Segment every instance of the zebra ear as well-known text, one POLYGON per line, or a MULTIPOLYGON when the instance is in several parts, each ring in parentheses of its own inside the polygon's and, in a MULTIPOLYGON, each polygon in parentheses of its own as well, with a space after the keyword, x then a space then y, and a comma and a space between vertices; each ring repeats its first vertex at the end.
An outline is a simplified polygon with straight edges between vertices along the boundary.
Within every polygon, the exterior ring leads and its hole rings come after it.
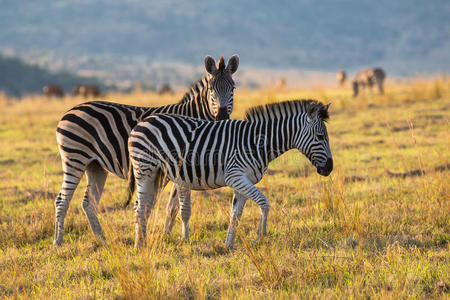
POLYGON ((226 68, 232 74, 234 74, 238 68, 239 64, 239 58, 237 54, 235 54, 228 60, 228 64, 226 68))
POLYGON ((308 122, 311 122, 317 117, 318 111, 316 108, 316 105, 311 103, 307 109, 307 118, 308 122))
POLYGON ((208 55, 209 56, 206 56, 204 61, 206 70, 209 74, 214 75, 217 73, 217 69, 215 59, 212 57, 208 55))
POLYGON ((321 105, 319 109, 317 109, 316 117, 317 116, 319 118, 323 121, 327 121, 329 119, 329 115, 328 110, 331 104, 331 101, 329 104, 325 105, 321 105))

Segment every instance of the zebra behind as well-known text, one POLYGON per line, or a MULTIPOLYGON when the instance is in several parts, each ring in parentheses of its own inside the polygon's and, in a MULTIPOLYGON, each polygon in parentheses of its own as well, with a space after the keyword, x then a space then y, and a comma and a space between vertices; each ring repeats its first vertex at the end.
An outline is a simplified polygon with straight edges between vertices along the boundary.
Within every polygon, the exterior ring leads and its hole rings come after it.
POLYGON ((368 87, 372 90, 373 85, 377 85, 380 95, 384 93, 383 86, 386 75, 383 69, 379 68, 373 68, 367 69, 361 71, 356 74, 355 78, 352 83, 353 89, 353 97, 357 96, 359 92, 359 87, 363 88, 368 87))
MULTIPOLYGON (((88 218, 91 229, 97 237, 104 239, 104 234, 97 217, 96 208, 101 196, 108 172, 116 175, 121 178, 126 179, 128 175, 129 158, 127 144, 130 132, 139 121, 154 113, 166 113, 181 114, 207 120, 217 120, 228 119, 233 109, 234 82, 231 75, 237 70, 239 62, 238 56, 234 55, 229 59, 227 67, 222 56, 217 65, 215 61, 210 55, 205 58, 206 75, 195 83, 179 103, 160 107, 141 107, 101 101, 87 102, 76 106, 67 112, 58 124, 56 136, 61 157, 64 177, 61 189, 55 201, 55 210, 56 216, 54 245, 60 245, 63 238, 64 219, 71 199, 84 173, 87 175, 87 185, 82 204, 83 210, 88 218)), ((134 191, 129 190, 129 199, 134 191)), ((171 197, 176 197, 174 192, 171 197)))
POLYGON ((343 87, 347 79, 347 73, 343 70, 342 69, 340 70, 336 73, 336 78, 340 86, 343 87))
POLYGON ((235 230, 247 198, 254 200, 259 205, 262 214, 258 231, 258 238, 266 233, 266 226, 269 209, 269 200, 253 185, 260 181, 270 162, 288 150, 295 148, 302 152, 316 168, 319 175, 328 176, 334 167, 325 122, 328 118, 328 106, 314 100, 296 100, 256 107, 247 111, 245 120, 227 120, 219 122, 211 122, 182 116, 157 114, 149 117, 137 125, 131 133, 128 144, 130 155, 130 161, 136 180, 136 203, 135 207, 136 231, 135 247, 141 247, 145 242, 147 220, 158 196, 166 182, 165 177, 177 184, 185 240, 189 238, 189 220, 191 211, 189 190, 205 190, 228 186, 234 189, 234 195, 231 220, 226 242, 228 248, 233 248, 235 230))

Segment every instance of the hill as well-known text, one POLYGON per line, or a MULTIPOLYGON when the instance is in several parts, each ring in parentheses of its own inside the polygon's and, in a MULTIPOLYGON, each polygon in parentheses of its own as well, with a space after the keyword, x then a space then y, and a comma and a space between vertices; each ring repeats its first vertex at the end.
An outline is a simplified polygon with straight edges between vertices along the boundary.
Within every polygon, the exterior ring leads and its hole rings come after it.
POLYGON ((340 68, 353 70, 367 66, 382 65, 387 69, 389 74, 414 74, 418 72, 448 72, 450 68, 450 2, 445 0, 427 1, 416 0, 406 1, 379 0, 343 1, 326 0, 320 1, 305 0, 301 1, 212 1, 206 0, 192 1, 121 1, 117 0, 81 1, 58 1, 44 0, 39 2, 27 1, 3 1, 0 13, 0 51, 10 50, 52 68, 62 66, 79 71, 96 68, 109 73, 112 65, 122 64, 128 68, 135 68, 157 62, 175 62, 199 65, 206 54, 229 56, 234 53, 238 53, 246 67, 279 68, 294 68, 333 71, 340 68))
POLYGON ((30 65, 25 63, 19 59, 15 58, 8 58, 0 56, 0 90, 11 96, 20 97, 24 94, 33 93, 42 93, 42 87, 49 84, 57 84, 63 87, 66 92, 70 91, 74 85, 81 83, 86 83, 102 85, 99 79, 88 77, 84 77, 73 74, 69 72, 52 72, 35 65, 30 65))

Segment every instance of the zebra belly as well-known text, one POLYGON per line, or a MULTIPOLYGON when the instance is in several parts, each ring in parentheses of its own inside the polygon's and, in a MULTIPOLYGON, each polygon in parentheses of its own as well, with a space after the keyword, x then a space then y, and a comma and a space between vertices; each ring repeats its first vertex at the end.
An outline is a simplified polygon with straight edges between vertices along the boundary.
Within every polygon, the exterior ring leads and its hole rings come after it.
POLYGON ((183 180, 178 179, 174 179, 173 182, 178 185, 180 185, 186 188, 193 190, 210 190, 220 188, 224 186, 226 185, 224 183, 223 185, 217 184, 211 184, 205 185, 197 183, 193 183, 187 182, 183 180))
POLYGON ((174 178, 170 178, 173 182, 184 187, 194 190, 208 190, 215 189, 226 186, 225 180, 224 178, 223 171, 220 171, 216 174, 211 174, 206 178, 205 174, 201 174, 204 176, 193 176, 192 178, 188 176, 183 171, 178 177, 174 178))

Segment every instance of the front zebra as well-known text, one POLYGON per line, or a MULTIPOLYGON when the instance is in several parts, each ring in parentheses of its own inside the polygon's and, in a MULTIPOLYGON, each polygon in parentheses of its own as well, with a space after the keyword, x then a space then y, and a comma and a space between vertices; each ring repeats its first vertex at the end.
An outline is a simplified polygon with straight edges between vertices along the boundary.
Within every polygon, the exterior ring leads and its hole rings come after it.
MULTIPOLYGON (((214 59, 208 55, 205 60, 206 75, 195 83, 179 103, 160 107, 141 107, 98 101, 83 103, 66 112, 58 124, 56 136, 61 157, 64 178, 61 189, 55 201, 55 208, 56 216, 54 245, 60 245, 63 239, 63 233, 64 221, 69 203, 85 171, 87 176, 87 185, 82 205, 92 230, 97 237, 104 239, 104 234, 97 217, 95 206, 99 202, 108 173, 112 173, 123 179, 127 178, 129 162, 127 143, 130 132, 139 121, 154 113, 165 113, 180 114, 207 120, 219 120, 228 119, 233 109, 234 82, 231 75, 237 70, 239 62, 238 56, 234 55, 229 59, 227 67, 222 56, 217 65, 214 59)), ((176 197, 174 192, 171 197, 176 197)), ((130 197, 133 191, 129 191, 130 197)))
POLYGON ((245 120, 227 120, 219 122, 212 122, 181 116, 156 114, 142 121, 131 132, 128 144, 131 162, 137 186, 135 213, 136 219, 136 234, 135 247, 140 247, 145 241, 147 221, 156 198, 166 181, 166 177, 177 184, 185 239, 189 239, 189 230, 188 223, 191 211, 189 190, 203 190, 229 186, 234 189, 234 196, 231 220, 226 242, 228 248, 233 248, 235 230, 247 198, 254 200, 260 207, 262 215, 258 231, 258 238, 265 234, 269 204, 268 199, 253 185, 260 181, 270 162, 288 150, 295 148, 302 152, 317 169, 318 173, 327 177, 332 170, 333 164, 325 122, 328 118, 328 106, 314 100, 295 100, 251 108, 246 114, 245 120))

